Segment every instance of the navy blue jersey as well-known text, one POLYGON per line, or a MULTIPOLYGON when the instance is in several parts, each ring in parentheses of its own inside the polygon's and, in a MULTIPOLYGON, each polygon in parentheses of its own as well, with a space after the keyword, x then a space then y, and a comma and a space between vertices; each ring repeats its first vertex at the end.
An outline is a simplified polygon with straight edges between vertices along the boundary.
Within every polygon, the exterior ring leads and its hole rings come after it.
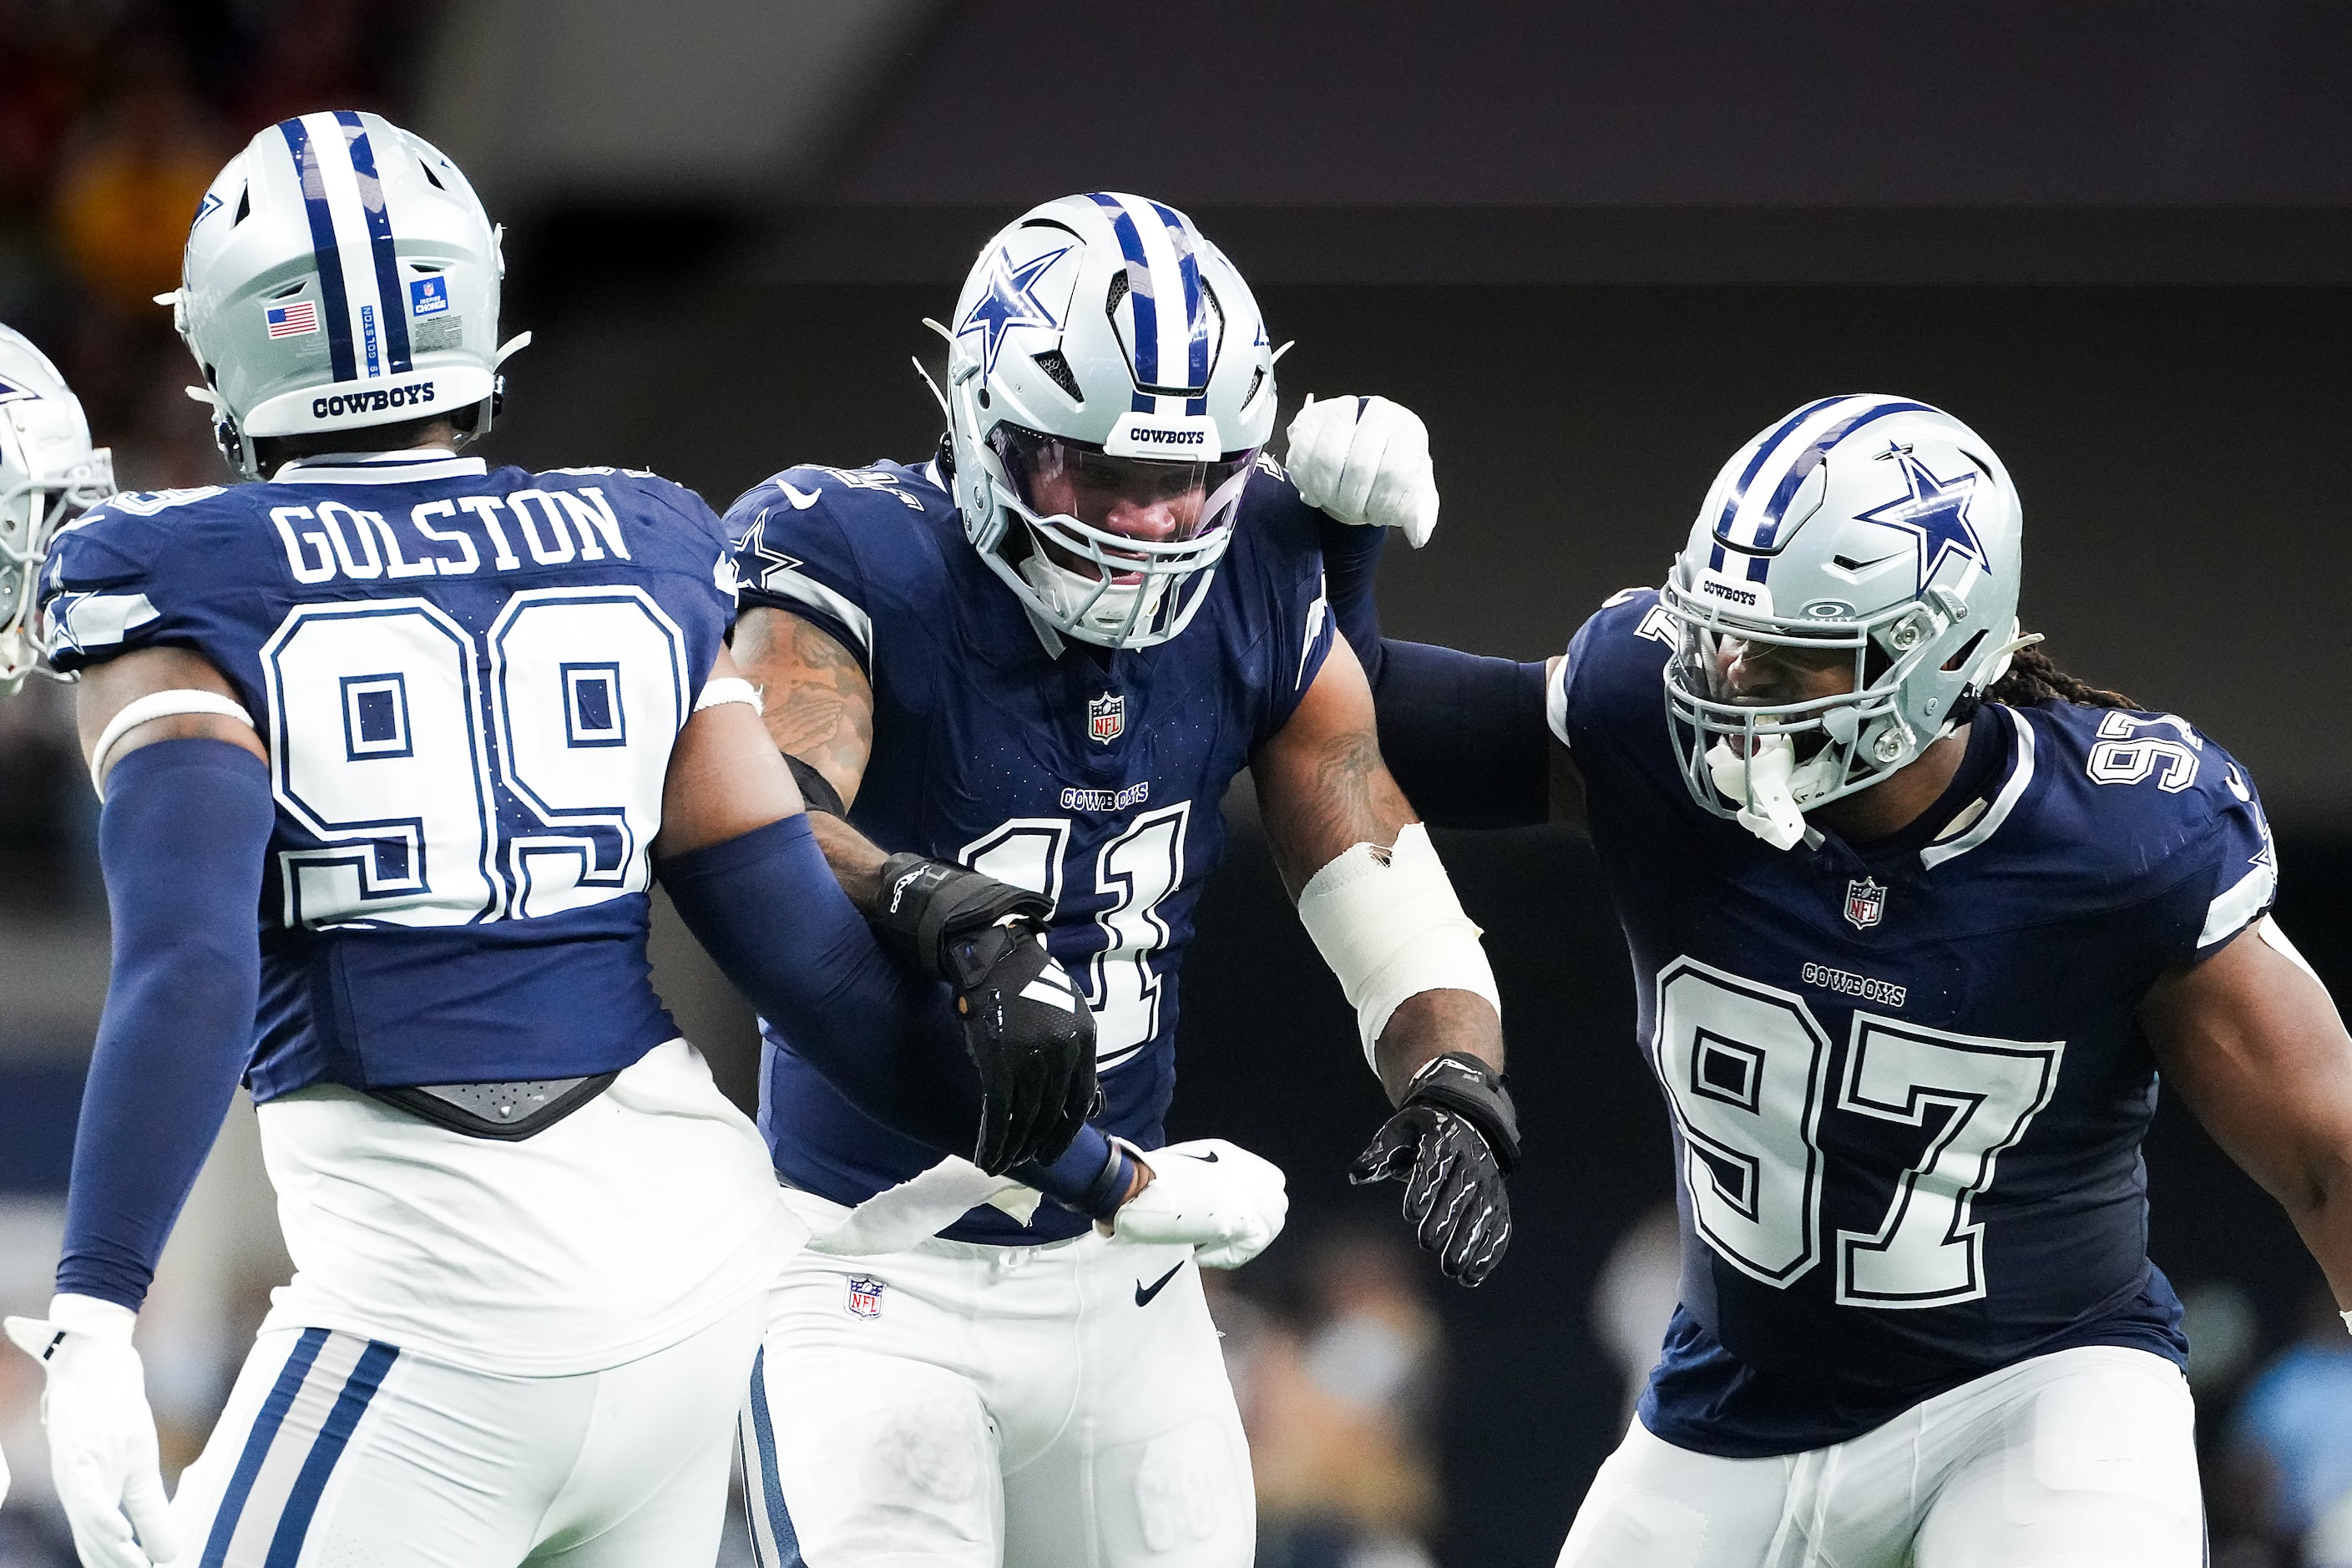
POLYGON ((1648 591, 1621 595, 1588 622, 1572 643, 1551 714, 1585 784, 1593 842, 1633 958, 1641 1035, 1672 1110, 1685 1262, 1682 1299, 1640 1413, 1658 1436, 1699 1451, 1744 1458, 1813 1448, 1857 1436, 1932 1394, 2021 1359, 2084 1344, 2130 1345, 2185 1362, 2179 1301, 2147 1257, 2143 1138, 2154 1109, 2158 1073, 2136 1009, 2157 977, 2215 950, 2267 909, 2276 881, 2270 837, 2248 777, 2221 749, 2177 717, 2050 703, 1979 710, 1952 788, 1912 829, 1885 841, 1777 850, 1692 801, 1670 743, 1661 672, 1675 637, 1648 591))
MULTIPOLYGON (((1053 899, 1049 947, 1095 1008, 1107 1131, 1154 1148, 1173 1088, 1178 979, 1200 890, 1224 846, 1220 799, 1258 744, 1283 727, 1330 647, 1314 513, 1268 458, 1250 479, 1229 549, 1196 616, 1180 636, 1155 647, 1114 651, 1048 638, 975 552, 935 465, 790 468, 743 497, 730 512, 744 605, 780 607, 821 626, 860 660, 874 689, 873 747, 849 819, 880 847, 961 863, 1053 899)), ((938 1156, 864 1118, 772 1031, 768 1035, 761 1120, 781 1174, 794 1184, 852 1205, 922 1170, 938 1156)), ((945 1234, 964 1240, 1034 1243, 1076 1234, 1087 1221, 1048 1205, 1025 1227, 992 1209, 978 1209, 945 1234)))
POLYGON ((58 666, 78 670, 134 649, 170 646, 199 652, 233 683, 268 746, 278 810, 258 920, 264 982, 249 1086, 264 1100, 322 1079, 358 1087, 568 1077, 621 1068, 677 1033, 647 980, 648 848, 658 829, 667 757, 731 623, 733 579, 719 520, 696 495, 651 475, 602 468, 487 472, 481 459, 391 454, 289 466, 273 483, 116 496, 58 536, 42 581, 58 666))

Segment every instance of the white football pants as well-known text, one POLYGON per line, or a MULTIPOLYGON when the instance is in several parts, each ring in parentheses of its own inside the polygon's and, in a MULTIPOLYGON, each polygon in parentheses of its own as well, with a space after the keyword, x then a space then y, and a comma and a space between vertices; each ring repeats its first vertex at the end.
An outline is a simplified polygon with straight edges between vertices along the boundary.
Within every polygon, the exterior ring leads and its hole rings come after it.
POLYGON ((525 1563, 582 1568, 710 1568, 724 1524, 734 1415, 767 1310, 757 1298, 679 1342, 614 1368, 569 1375, 515 1378, 464 1370, 377 1342, 321 1328, 269 1330, 259 1335, 202 1457, 184 1473, 172 1507, 184 1536, 184 1568, 500 1568, 525 1563))
MULTIPOLYGON (((1255 1548, 1255 1510, 1246 1445, 1191 1248, 1115 1242, 1093 1233, 1040 1247, 978 1246, 932 1239, 888 1257, 844 1258, 802 1250, 782 1268, 740 1426, 754 1545, 764 1568, 1248 1568, 1255 1548)), ((812 1194, 787 1191, 787 1201, 822 1235, 846 1211, 812 1194)))
POLYGON ((1565 1568, 2200 1568, 2205 1554, 2189 1390, 2174 1364, 2148 1352, 2119 1347, 2084 1347, 2029 1360, 1943 1393, 1864 1436, 1822 1449, 1768 1458, 1729 1459, 1681 1449, 1656 1437, 1636 1420, 1588 1492, 1557 1562, 1565 1568))

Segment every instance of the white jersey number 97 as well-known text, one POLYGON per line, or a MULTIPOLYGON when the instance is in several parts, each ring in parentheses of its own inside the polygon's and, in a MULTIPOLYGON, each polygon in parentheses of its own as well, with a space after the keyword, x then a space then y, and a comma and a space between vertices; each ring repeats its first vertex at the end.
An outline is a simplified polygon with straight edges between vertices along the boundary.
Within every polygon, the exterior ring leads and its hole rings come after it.
POLYGON ((1891 1176, 1888 1207, 1873 1231, 1841 1230, 1834 1238, 1838 1303, 1876 1309, 1931 1308, 1978 1299, 1986 1293, 1983 1226, 1972 1218, 1973 1201, 1993 1184, 1999 1153, 2018 1142, 2055 1090, 2063 1043, 2028 1043, 1956 1035, 1856 1012, 1841 1080, 1831 1082, 1831 1041, 1802 998, 1682 957, 1659 974, 1656 1067, 1683 1136, 1694 1226, 1711 1248, 1733 1267, 1766 1284, 1783 1289, 1811 1270, 1824 1251, 1821 1210, 1825 1159, 1820 1132, 1824 1111, 1858 1115, 1927 1131, 1917 1163, 1891 1176))

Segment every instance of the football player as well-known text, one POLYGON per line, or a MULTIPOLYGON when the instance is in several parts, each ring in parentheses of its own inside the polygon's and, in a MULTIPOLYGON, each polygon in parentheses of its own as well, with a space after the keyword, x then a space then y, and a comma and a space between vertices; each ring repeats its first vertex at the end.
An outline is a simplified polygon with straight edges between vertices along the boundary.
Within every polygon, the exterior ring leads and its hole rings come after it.
POLYGON ((40 667, 42 651, 37 634, 37 573, 49 540, 68 518, 113 491, 110 451, 93 447, 81 406, 53 363, 23 334, 0 324, 0 699, 12 694, 40 667))
POLYGON ((1356 1166, 1358 1179, 1406 1178, 1405 1213, 1447 1275, 1477 1284, 1509 1238, 1503 1180, 1517 1156, 1491 971, 1426 837, 1381 763, 1363 674, 1327 622, 1314 509, 1422 527, 1437 506, 1423 429, 1393 405, 1364 422, 1355 402, 1309 410, 1349 456, 1320 491, 1303 494, 1263 450, 1276 416, 1275 352, 1242 276, 1178 211, 1136 196, 1098 192, 1045 203, 992 237, 965 283, 948 337, 947 437, 929 458, 854 468, 790 468, 743 497, 730 511, 745 605, 734 648, 814 808, 826 857, 858 905, 942 973, 932 934, 980 910, 1034 910, 1096 1022, 1105 1128, 1118 1139, 1090 1201, 1071 1209, 927 1173, 935 1157, 861 1116, 814 1072, 790 1027, 768 1030, 762 1119, 793 1207, 829 1237, 785 1269, 745 1420, 754 1531, 770 1563, 1247 1563, 1255 1532, 1246 1450, 1195 1266, 1234 1267, 1269 1242, 1284 1214, 1279 1170, 1217 1139, 1159 1148, 1173 1083, 1179 972, 1201 886, 1223 848, 1223 795, 1248 767, 1278 868, 1357 1014, 1365 1052, 1398 1109, 1356 1166), (1216 1233, 1205 1245, 1171 1228, 1180 1216, 1216 1233))
MULTIPOLYGON (((726 1101, 648 985, 646 945, 653 875, 744 986, 870 1114, 999 1169, 1063 1152, 1092 1096, 1091 1028, 1063 999, 1023 996, 1052 965, 1033 926, 992 921, 959 946, 960 1030, 939 986, 903 974, 840 892, 723 644, 736 586, 719 521, 695 495, 648 474, 606 468, 492 469, 456 451, 498 408, 499 240, 459 170, 430 145, 371 114, 322 111, 272 126, 227 164, 199 207, 173 305, 229 460, 259 484, 115 496, 60 530, 39 573, 48 657, 77 676, 113 922, 112 975, 77 1135, 58 1289, 46 1320, 9 1319, 7 1334, 46 1366, 45 1410, 58 1490, 84 1563, 355 1562, 709 1565, 718 1546, 731 1429, 777 1259, 799 1243, 756 1127, 726 1101), (295 1277, 275 1301, 211 1440, 166 1510, 131 1330, 156 1258, 241 1076, 252 1090, 295 1277)), ((28 383, 57 426, 77 423, 53 376, 28 383)), ((12 458, 37 499, 58 465, 12 458)))
MULTIPOLYGON (((113 489, 110 451, 93 447, 81 407, 53 363, 23 334, 0 324, 0 699, 15 692, 39 666, 37 574, 49 538, 67 518, 100 500, 113 489)), ((5 1456, 0 1454, 0 1504, 5 1500, 11 1480, 5 1456)))
POLYGON ((1681 1303, 1628 1436, 1594 1481, 1559 1559, 1573 1568, 1834 1563, 1848 1568, 2199 1564, 2203 1540, 2179 1301, 2146 1253, 2145 1137, 2160 1072, 2226 1148, 2285 1205, 2345 1304, 2352 1307, 2352 1047, 2327 993, 2268 913, 2278 874, 2270 833, 2247 772, 2195 725, 2068 677, 2018 633, 2021 512, 2014 484, 1990 446, 1957 418, 1915 400, 1864 395, 1809 403, 1753 438, 1721 469, 1664 585, 1612 597, 1549 664, 1519 665, 1378 639, 1367 567, 1378 537, 1330 531, 1336 611, 1377 675, 1383 733, 1402 781, 1433 820, 1479 826, 1553 819, 1585 823, 1635 963, 1641 1036, 1671 1110, 1685 1262, 1681 1303))

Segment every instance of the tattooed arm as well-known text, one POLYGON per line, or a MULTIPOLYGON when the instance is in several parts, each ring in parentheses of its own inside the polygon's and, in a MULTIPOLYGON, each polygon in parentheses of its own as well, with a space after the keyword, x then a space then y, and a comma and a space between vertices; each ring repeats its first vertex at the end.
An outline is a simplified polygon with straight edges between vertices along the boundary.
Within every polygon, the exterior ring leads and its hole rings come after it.
MULTIPOLYGON (((1400 829, 1418 818, 1381 759, 1372 699, 1360 663, 1346 644, 1336 641, 1321 670, 1284 728, 1262 745, 1251 763, 1263 819, 1279 872, 1294 901, 1316 872, 1357 844, 1393 845, 1400 829)), ((1413 994, 1397 1008, 1376 1043, 1377 1070, 1392 1100, 1401 1100, 1412 1075, 1433 1058, 1450 1051, 1468 1051, 1499 1072, 1504 1061, 1499 1017, 1486 999, 1468 991, 1435 990, 1413 994)))
MULTIPOLYGON (((855 801, 873 744, 873 695, 862 668, 836 639, 799 616, 770 606, 745 609, 737 622, 733 655, 743 675, 761 689, 767 730, 779 750, 815 768, 847 804, 855 801)), ((811 813, 816 838, 838 880, 854 903, 870 918, 878 905, 884 852, 842 817, 826 813, 811 813)))

